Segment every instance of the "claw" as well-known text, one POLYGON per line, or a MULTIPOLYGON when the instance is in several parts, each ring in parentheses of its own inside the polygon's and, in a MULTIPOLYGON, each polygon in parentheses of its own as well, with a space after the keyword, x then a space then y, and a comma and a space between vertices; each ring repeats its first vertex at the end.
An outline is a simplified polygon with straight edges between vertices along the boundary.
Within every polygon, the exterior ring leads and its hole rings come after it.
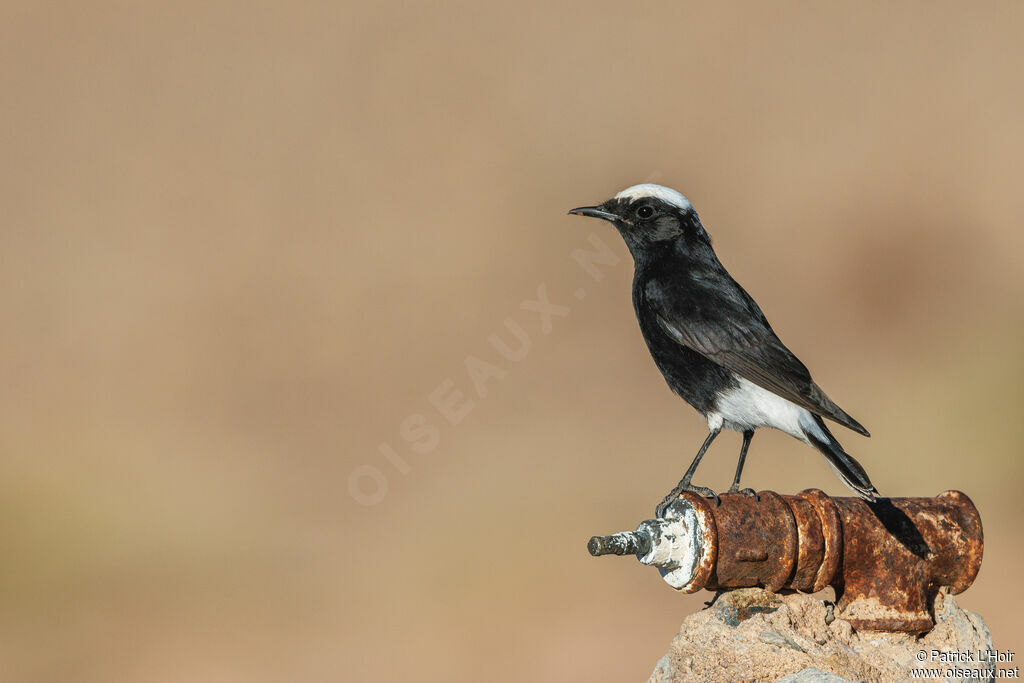
POLYGON ((751 488, 740 488, 736 485, 733 485, 728 491, 728 493, 740 493, 752 496, 755 500, 755 501, 759 502, 759 497, 755 490, 751 488))
POLYGON ((715 502, 716 508, 720 503, 719 496, 711 489, 707 487, 698 486, 687 484, 681 483, 670 492, 656 508, 655 513, 655 518, 664 518, 666 512, 668 508, 679 496, 682 492, 691 492, 707 498, 712 498, 715 502))
POLYGON ((715 502, 716 507, 720 505, 720 499, 718 495, 711 489, 707 487, 692 486, 691 491, 700 495, 704 497, 712 498, 715 502))

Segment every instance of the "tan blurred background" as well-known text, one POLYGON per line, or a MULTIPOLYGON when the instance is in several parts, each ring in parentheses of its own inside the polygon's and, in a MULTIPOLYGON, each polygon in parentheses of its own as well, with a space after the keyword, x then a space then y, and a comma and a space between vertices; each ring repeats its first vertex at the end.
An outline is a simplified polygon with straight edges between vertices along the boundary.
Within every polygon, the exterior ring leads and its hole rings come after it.
MULTIPOLYGON (((627 185, 652 179, 678 188, 695 202, 723 260, 833 397, 873 431, 870 441, 844 431, 843 439, 887 495, 932 495, 956 487, 975 498, 987 527, 985 566, 961 603, 982 613, 1002 649, 1024 645, 1016 578, 1024 561, 1021 496, 1024 172, 1024 17, 1018 3, 860 3, 823 8, 803 3, 602 4, 66 3, 5 2, 0 10, 0 208, 0 525, 0 658, 3 681, 415 681, 642 680, 648 675, 684 617, 708 596, 680 596, 635 562, 587 557, 588 536, 635 526, 678 478, 706 432, 697 414, 670 393, 648 356, 632 314, 629 254, 609 226, 564 215, 573 206, 601 201, 627 185), (595 235, 620 258, 596 282, 569 257, 595 235), (540 288, 569 311, 543 333, 540 316, 522 307, 540 288), (507 361, 487 341, 493 333, 514 346, 506 317, 530 337, 525 358, 507 361), (428 397, 439 388, 469 411, 456 426, 446 421, 428 397), (467 356, 492 365, 482 398, 466 372, 467 356), (419 453, 402 436, 417 427, 419 453)), ((755 439, 745 482, 765 489, 845 491, 816 452, 776 432, 755 439)), ((733 434, 715 444, 698 479, 723 490, 729 483, 740 438, 733 434)))

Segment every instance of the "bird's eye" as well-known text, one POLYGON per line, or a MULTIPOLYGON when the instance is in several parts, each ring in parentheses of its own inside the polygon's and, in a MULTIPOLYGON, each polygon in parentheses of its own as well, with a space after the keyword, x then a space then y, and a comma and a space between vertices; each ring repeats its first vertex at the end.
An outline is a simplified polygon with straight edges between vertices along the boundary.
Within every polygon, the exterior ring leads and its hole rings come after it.
POLYGON ((637 208, 636 214, 639 218, 643 219, 647 219, 651 218, 654 214, 654 210, 651 206, 645 205, 637 208))

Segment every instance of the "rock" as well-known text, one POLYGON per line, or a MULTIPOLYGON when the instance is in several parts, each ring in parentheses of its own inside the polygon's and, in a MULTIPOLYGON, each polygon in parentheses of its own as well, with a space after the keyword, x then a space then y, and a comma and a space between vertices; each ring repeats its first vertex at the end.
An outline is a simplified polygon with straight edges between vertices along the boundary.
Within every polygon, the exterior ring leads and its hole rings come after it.
MULTIPOLYGON (((885 682, 910 678, 909 669, 923 667, 943 670, 954 664, 932 661, 918 662, 920 651, 977 652, 994 649, 991 636, 980 617, 959 607, 951 596, 940 593, 935 602, 936 627, 919 638, 911 634, 855 631, 848 622, 835 616, 831 602, 799 592, 778 595, 756 587, 719 593, 710 606, 685 619, 667 654, 659 661, 649 681, 659 683, 712 680, 749 681, 773 681, 789 683, 844 683, 848 681, 885 682)), ((980 669, 995 667, 992 661, 954 663, 958 667, 980 669)))
POLYGON ((777 680, 776 683, 855 683, 849 679, 842 677, 830 672, 814 667, 810 667, 793 674, 791 674, 777 680))
POLYGON ((649 683, 671 683, 672 680, 671 667, 668 654, 665 654, 658 662, 649 680, 649 683))
POLYGON ((801 647, 791 639, 783 635, 773 631, 763 632, 758 636, 760 641, 771 645, 775 645, 792 649, 800 652, 804 652, 803 648, 801 647))
POLYGON ((783 603, 773 593, 757 588, 742 588, 723 593, 719 593, 713 603, 712 608, 718 618, 731 626, 735 626, 757 614, 775 612, 783 603))

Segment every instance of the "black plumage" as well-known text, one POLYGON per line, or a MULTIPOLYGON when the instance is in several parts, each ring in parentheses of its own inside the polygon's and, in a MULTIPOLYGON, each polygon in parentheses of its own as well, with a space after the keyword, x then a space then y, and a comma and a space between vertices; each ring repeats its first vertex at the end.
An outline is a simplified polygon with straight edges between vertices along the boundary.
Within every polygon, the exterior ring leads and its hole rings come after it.
POLYGON ((656 185, 632 186, 599 206, 574 208, 570 213, 601 218, 612 222, 625 240, 634 259, 633 302, 642 333, 655 362, 673 391, 708 418, 710 434, 682 480, 659 506, 658 514, 684 489, 715 496, 710 489, 694 486, 689 482, 702 456, 723 426, 742 432, 745 438, 731 491, 738 491, 743 464, 755 428, 767 426, 780 429, 818 448, 848 487, 870 500, 878 494, 862 467, 846 453, 822 421, 823 416, 868 437, 868 430, 833 402, 812 379, 805 365, 780 341, 755 301, 729 274, 717 258, 708 235, 688 200, 676 191, 656 185))

